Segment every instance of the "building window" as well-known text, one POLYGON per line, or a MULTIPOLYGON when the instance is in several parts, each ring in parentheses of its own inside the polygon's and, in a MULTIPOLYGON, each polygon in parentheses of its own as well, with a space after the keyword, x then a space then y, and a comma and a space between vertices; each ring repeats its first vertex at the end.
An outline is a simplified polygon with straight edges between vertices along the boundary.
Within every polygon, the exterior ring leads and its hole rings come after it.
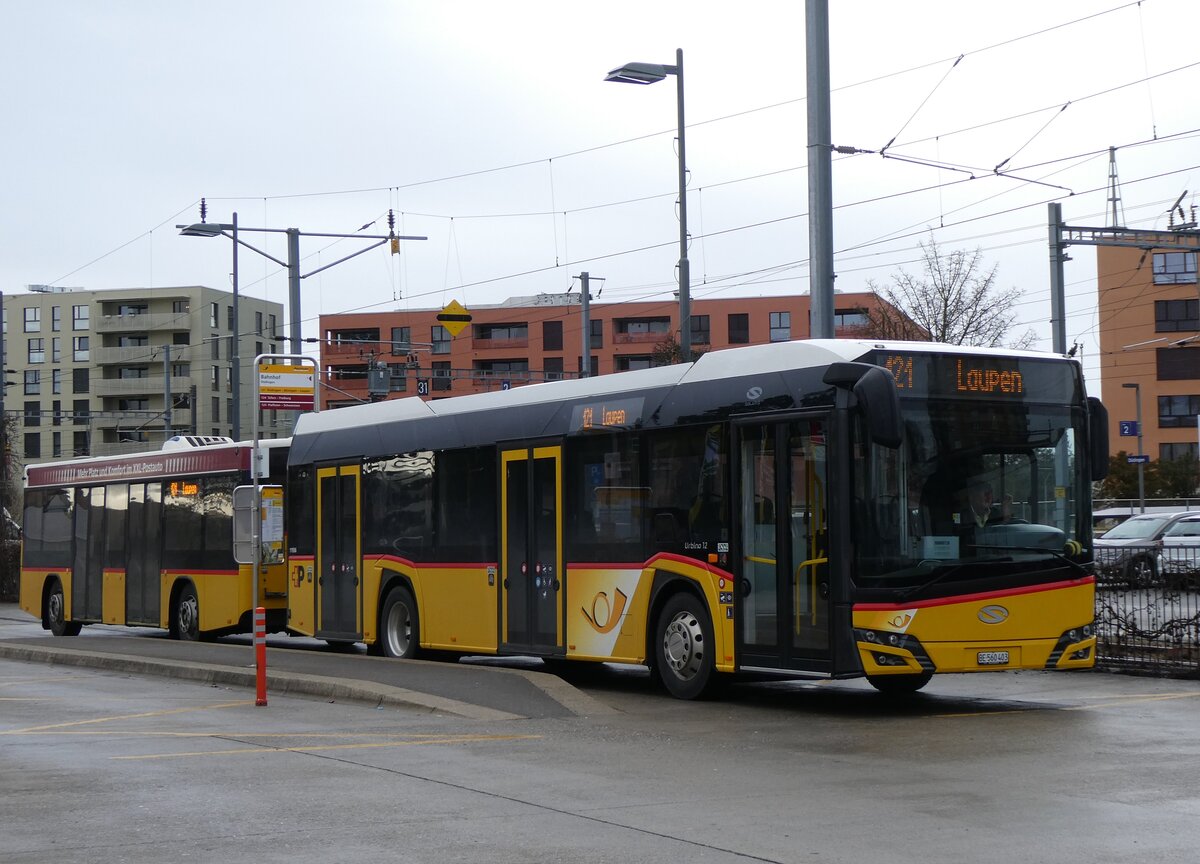
POLYGON ((498 323, 496 324, 488 324, 476 325, 472 335, 474 339, 486 341, 517 341, 526 342, 528 338, 528 325, 524 323, 498 323))
POLYGON ((24 314, 24 332, 41 332, 41 309, 37 307, 28 307, 23 310, 24 314))
POLYGON ((1197 423, 1197 417, 1200 413, 1200 395, 1178 395, 1174 396, 1158 396, 1158 428, 1194 428, 1197 423))
POLYGON ((73 456, 85 456, 90 455, 90 447, 88 441, 88 432, 73 432, 73 456))
MULTIPOLYGON (((598 348, 603 348, 604 343, 603 338, 603 320, 591 319, 589 321, 590 335, 589 348, 593 349, 598 348)), ((593 372, 596 370, 593 366, 593 372)))
POLYGON ((78 336, 73 338, 73 360, 76 362, 88 361, 90 357, 89 340, 89 336, 78 336))
POLYGON ((263 313, 260 311, 255 311, 255 333, 258 335, 262 335, 263 331, 263 313))
MULTIPOLYGON (((598 359, 595 355, 589 355, 589 375, 594 377, 600 375, 601 371, 599 366, 598 359)), ((583 369, 583 359, 582 356, 577 359, 577 370, 578 374, 582 375, 583 369)))
POLYGON ((72 307, 73 325, 73 330, 85 330, 90 329, 90 307, 86 305, 76 305, 72 307))
POLYGON ((139 316, 148 313, 149 308, 147 303, 126 302, 118 304, 117 312, 118 316, 139 316))
POLYGON ((59 332, 62 328, 62 307, 56 306, 52 306, 52 317, 51 328, 52 332, 59 332))
POLYGON ((388 386, 389 392, 407 392, 407 368, 405 363, 396 363, 394 364, 389 364, 389 379, 388 386))
POLYGON ((218 326, 219 316, 219 303, 211 303, 209 313, 209 328, 215 328, 218 326))
POLYGON ((220 360, 220 336, 213 334, 210 341, 211 347, 211 359, 216 360, 220 360))
POLYGON ((149 398, 124 398, 118 400, 118 409, 122 412, 136 412, 143 413, 149 411, 149 398))
POLYGON ((62 345, 62 337, 52 337, 51 358, 51 362, 56 363, 61 362, 62 358, 62 353, 61 349, 62 345))
POLYGON ((173 363, 171 366, 171 377, 185 378, 190 376, 190 365, 186 363, 173 363))
POLYGON ((62 436, 60 431, 54 431, 52 434, 52 458, 58 458, 62 456, 62 436))
POLYGON ((85 393, 89 393, 89 377, 90 367, 83 367, 72 370, 73 384, 72 392, 76 394, 85 393))
POLYGON ((62 385, 63 369, 52 369, 52 394, 62 394, 62 385))
POLYGON ((24 373, 24 393, 27 395, 40 395, 41 391, 40 380, 40 370, 26 370, 24 373))
POLYGON ((220 403, 221 401, 219 397, 211 397, 211 422, 215 424, 220 422, 220 403))
POLYGON ((1159 459, 1165 461, 1171 461, 1189 458, 1193 460, 1197 459, 1199 450, 1197 442, 1184 442, 1180 443, 1164 443, 1160 444, 1160 450, 1159 459))
POLYGON ((1155 301, 1155 332, 1194 332, 1200 329, 1200 299, 1179 299, 1177 300, 1163 300, 1155 301))
POLYGON ((770 317, 770 342, 781 342, 791 340, 790 319, 790 312, 773 312, 769 313, 770 317))
POLYGON ((143 347, 149 344, 147 336, 133 335, 124 335, 118 337, 118 347, 143 347))
POLYGON ((529 377, 528 373, 529 368, 527 359, 513 359, 509 360, 476 361, 474 365, 474 371, 477 376, 501 378, 507 380, 516 379, 522 381, 528 381, 529 377))
POLYGON ((144 366, 141 367, 132 366, 128 367, 121 367, 118 371, 118 378, 127 380, 134 379, 143 379, 149 377, 149 368, 144 366))
POLYGON ((1197 282, 1196 252, 1155 252, 1153 256, 1153 280, 1155 284, 1193 284, 1197 282))
POLYGON ((54 400, 52 403, 52 426, 60 426, 62 421, 62 404, 60 400, 54 400))
POLYGON ((711 343, 710 334, 710 316, 706 315, 690 315, 691 344, 696 345, 708 345, 711 343))
POLYGON ((617 372, 634 370, 647 369, 653 366, 653 358, 648 355, 619 355, 614 358, 614 367, 617 372))
MULTIPOLYGON (((433 391, 447 391, 451 390, 452 380, 452 375, 451 362, 432 362, 432 372, 433 378, 432 387, 433 391)), ((434 329, 445 329, 439 326, 434 329)))
POLYGON ((562 357, 548 357, 544 359, 544 372, 545 380, 549 381, 562 379, 564 370, 562 357))
POLYGON ((175 300, 172 304, 172 312, 175 314, 187 315, 190 311, 189 301, 185 300, 175 300))
POLYGON ((1157 380, 1193 380, 1200 379, 1200 348, 1192 347, 1170 347, 1156 349, 1157 380))
POLYGON ((431 331, 432 353, 436 355, 439 354, 451 354, 451 338, 449 332, 441 325, 434 325, 431 331))
POLYGON ((28 346, 27 350, 28 364, 41 363, 45 362, 45 357, 44 338, 31 338, 27 340, 28 346))
POLYGON ((225 368, 225 387, 227 392, 232 392, 232 368, 225 368))
POLYGON ((24 426, 29 427, 35 427, 40 426, 40 402, 34 401, 28 401, 24 403, 24 426))
POLYGON ((273 339, 278 338, 276 330, 276 316, 273 314, 268 314, 267 318, 269 335, 273 339))
POLYGON ((544 321, 542 325, 543 351, 559 351, 563 350, 563 336, 562 321, 544 321))
POLYGON ((226 329, 230 331, 234 331, 234 320, 233 309, 232 305, 227 306, 227 324, 226 329))
POLYGON ((41 457, 40 433, 25 433, 24 438, 24 458, 28 460, 31 459, 37 459, 41 457))
POLYGON ((404 355, 410 352, 411 346, 411 328, 406 326, 404 327, 395 327, 391 328, 391 353, 394 355, 404 355))
POLYGON ((212 390, 217 390, 220 385, 220 366, 211 366, 211 375, 210 382, 212 390))
POLYGON ((843 309, 834 311, 834 330, 852 328, 863 328, 869 325, 869 320, 866 310, 862 309, 843 309))
POLYGON ((733 313, 728 315, 728 342, 731 344, 748 344, 750 341, 749 328, 749 317, 748 313, 733 313))
POLYGON ((86 426, 90 424, 90 405, 88 399, 73 400, 73 421, 74 425, 82 425, 86 426))

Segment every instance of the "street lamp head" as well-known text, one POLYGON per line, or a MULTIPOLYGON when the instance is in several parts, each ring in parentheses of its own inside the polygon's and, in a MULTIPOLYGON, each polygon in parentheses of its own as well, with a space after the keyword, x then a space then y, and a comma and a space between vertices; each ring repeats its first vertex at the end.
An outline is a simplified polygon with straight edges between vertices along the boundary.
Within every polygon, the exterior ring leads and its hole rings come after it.
POLYGON ((605 80, 619 83, 650 84, 663 80, 667 75, 676 74, 677 67, 659 64, 633 62, 613 70, 608 73, 605 80))
POLYGON ((222 235, 225 231, 232 230, 233 225, 220 223, 196 223, 186 226, 179 226, 181 236, 213 237, 222 235))

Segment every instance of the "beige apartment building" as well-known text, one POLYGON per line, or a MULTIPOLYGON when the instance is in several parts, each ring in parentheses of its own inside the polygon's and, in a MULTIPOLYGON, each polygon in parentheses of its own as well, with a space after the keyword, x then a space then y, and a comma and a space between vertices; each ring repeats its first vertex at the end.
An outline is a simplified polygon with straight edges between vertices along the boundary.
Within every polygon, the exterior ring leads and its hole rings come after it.
POLYGON ((1137 436, 1121 434, 1123 423, 1136 420, 1140 400, 1143 452, 1153 460, 1197 456, 1200 412, 1200 296, 1198 292, 1196 238, 1180 235, 1181 249, 1163 245, 1162 232, 1156 232, 1143 249, 1101 246, 1096 249, 1099 297, 1098 318, 1101 357, 1102 399, 1110 415, 1110 451, 1137 454, 1137 436))
MULTIPOLYGON (((158 449, 167 438, 179 434, 250 437, 253 357, 278 350, 283 305, 239 295, 236 314, 241 337, 236 355, 240 369, 239 429, 234 432, 234 305, 232 293, 198 286, 93 291, 29 285, 27 293, 3 295, 3 351, 7 382, 3 405, 6 417, 17 419, 8 454, 17 465, 90 455, 112 455, 158 449)), ((276 437, 273 412, 266 412, 264 437, 276 437)))

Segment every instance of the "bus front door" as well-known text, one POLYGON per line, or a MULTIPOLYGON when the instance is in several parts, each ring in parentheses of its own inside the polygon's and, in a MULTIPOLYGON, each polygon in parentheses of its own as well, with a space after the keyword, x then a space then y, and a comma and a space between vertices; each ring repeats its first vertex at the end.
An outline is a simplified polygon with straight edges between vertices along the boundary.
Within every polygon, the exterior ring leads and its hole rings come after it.
POLYGON ((500 592, 502 645, 506 650, 525 650, 545 654, 560 651, 562 644, 562 600, 565 596, 561 547, 562 446, 527 446, 500 450, 502 591, 500 592))
POLYGON ((829 633, 826 439, 827 423, 823 418, 802 418, 784 422, 739 426, 738 467, 740 503, 741 584, 736 598, 740 608, 739 662, 740 666, 816 671, 827 671, 832 650, 829 633))
POLYGON ((359 506, 360 468, 356 465, 317 469, 317 476, 317 616, 317 636, 325 639, 351 641, 362 639, 359 506))

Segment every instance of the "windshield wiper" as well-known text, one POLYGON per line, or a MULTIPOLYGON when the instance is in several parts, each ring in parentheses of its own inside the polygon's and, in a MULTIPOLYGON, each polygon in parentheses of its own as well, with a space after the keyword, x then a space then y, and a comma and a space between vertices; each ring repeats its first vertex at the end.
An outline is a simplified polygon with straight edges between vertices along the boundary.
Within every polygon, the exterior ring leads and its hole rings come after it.
POLYGON ((984 544, 970 544, 967 548, 994 549, 1000 549, 1048 554, 1087 575, 1091 575, 1087 568, 1062 553, 1055 550, 1038 547, 1015 546, 984 544))
POLYGON ((901 593, 901 599, 906 600, 913 596, 922 592, 963 568, 963 564, 958 564, 946 568, 929 580, 920 585, 901 593))

